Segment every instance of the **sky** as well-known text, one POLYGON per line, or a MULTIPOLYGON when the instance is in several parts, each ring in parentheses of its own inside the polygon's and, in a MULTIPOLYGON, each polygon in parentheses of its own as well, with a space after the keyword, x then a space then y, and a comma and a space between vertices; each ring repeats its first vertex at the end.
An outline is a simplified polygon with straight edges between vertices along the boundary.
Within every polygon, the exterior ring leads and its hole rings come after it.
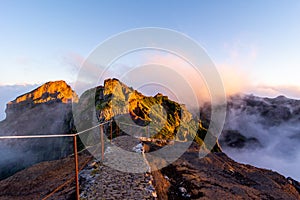
MULTIPOLYGON (((300 27, 299 23, 300 15, 300 0, 274 1, 269 0, 261 1, 231 1, 195 1, 140 0, 98 1, 74 1, 2 0, 0 8, 0 87, 16 87, 16 96, 20 95, 20 87, 24 85, 24 91, 28 90, 30 85, 36 85, 55 80, 65 80, 72 85, 76 80, 81 62, 102 42, 111 36, 127 30, 145 27, 159 27, 171 29, 181 32, 192 38, 202 46, 215 64, 222 77, 227 91, 253 93, 262 96, 275 96, 281 94, 294 98, 300 98, 299 78, 300 70, 300 27)), ((12 97, 1 91, 0 102, 12 97)))

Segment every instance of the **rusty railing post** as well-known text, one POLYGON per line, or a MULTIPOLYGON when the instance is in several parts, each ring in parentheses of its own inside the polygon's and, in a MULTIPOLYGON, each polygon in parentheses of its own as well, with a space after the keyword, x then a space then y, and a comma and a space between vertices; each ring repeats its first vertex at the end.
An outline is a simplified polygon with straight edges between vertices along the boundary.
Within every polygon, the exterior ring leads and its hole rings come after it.
POLYGON ((78 159, 77 144, 77 139, 75 134, 73 137, 73 143, 74 153, 75 169, 75 174, 76 190, 76 199, 78 200, 80 199, 79 188, 79 184, 78 169, 78 159))
POLYGON ((103 162, 104 159, 104 137, 103 126, 101 123, 100 127, 100 131, 101 143, 101 156, 103 162))
POLYGON ((111 120, 110 125, 110 143, 112 143, 112 136, 113 126, 112 128, 113 122, 111 120))

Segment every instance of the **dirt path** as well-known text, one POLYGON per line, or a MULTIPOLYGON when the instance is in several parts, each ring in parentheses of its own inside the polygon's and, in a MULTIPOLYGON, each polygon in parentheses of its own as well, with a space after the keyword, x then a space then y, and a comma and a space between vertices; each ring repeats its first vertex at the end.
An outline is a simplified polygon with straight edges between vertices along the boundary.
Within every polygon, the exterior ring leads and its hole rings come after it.
POLYGON ((104 162, 93 162, 80 173, 81 187, 81 199, 151 199, 155 199, 154 189, 151 183, 152 181, 152 177, 150 173, 146 172, 149 168, 142 154, 133 151, 132 148, 139 144, 139 140, 129 136, 121 136, 113 139, 113 144, 106 149, 104 162))

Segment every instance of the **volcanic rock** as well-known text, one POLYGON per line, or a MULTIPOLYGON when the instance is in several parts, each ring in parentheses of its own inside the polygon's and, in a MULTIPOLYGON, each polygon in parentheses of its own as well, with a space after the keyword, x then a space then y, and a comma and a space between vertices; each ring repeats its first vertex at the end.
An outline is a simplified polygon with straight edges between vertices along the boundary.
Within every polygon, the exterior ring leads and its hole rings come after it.
MULTIPOLYGON (((63 81, 57 81, 53 82, 49 82, 28 93, 18 97, 14 100, 8 103, 6 111, 7 116, 5 120, 0 123, 0 136, 31 135, 42 135, 65 134, 75 132, 72 113, 72 102, 76 103, 78 100, 77 94, 63 81)), ((0 179, 4 178, 14 173, 19 170, 41 161, 50 160, 61 158, 66 156, 72 152, 72 140, 69 138, 39 138, 37 139, 9 139, 1 140, 0 149, 0 179)))

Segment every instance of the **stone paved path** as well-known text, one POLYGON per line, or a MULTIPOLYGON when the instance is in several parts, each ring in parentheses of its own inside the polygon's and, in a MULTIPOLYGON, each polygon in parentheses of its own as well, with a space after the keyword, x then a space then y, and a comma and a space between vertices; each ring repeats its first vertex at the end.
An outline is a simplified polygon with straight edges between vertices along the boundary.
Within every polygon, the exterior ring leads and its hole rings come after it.
POLYGON ((133 152, 133 147, 139 144, 139 140, 129 136, 122 136, 114 139, 113 144, 106 147, 105 156, 105 160, 102 162, 93 162, 84 170, 80 174, 81 199, 139 199, 156 199, 154 189, 151 183, 153 178, 149 172, 149 167, 142 153, 133 152))

